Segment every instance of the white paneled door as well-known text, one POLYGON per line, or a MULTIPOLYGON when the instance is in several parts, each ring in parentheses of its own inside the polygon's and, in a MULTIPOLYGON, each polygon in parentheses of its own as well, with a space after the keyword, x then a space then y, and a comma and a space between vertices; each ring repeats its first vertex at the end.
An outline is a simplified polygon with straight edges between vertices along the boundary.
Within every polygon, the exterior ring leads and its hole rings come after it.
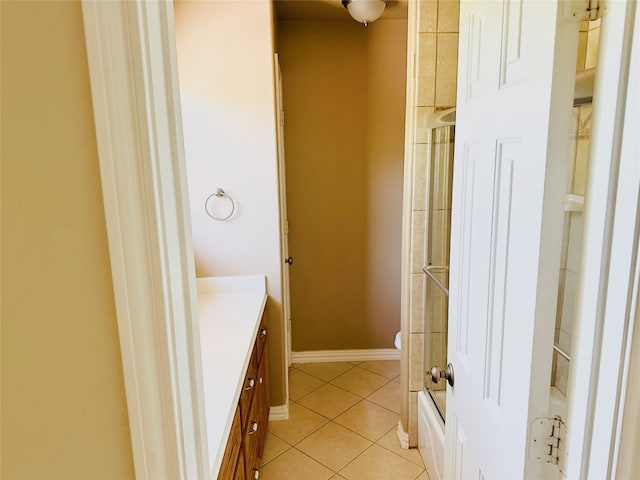
POLYGON ((285 319, 285 353, 287 360, 287 367, 291 366, 291 353, 292 349, 291 332, 290 276, 289 267, 293 264, 293 259, 289 257, 288 236, 288 218, 287 213, 285 159, 284 134, 284 113, 283 98, 282 73, 277 52, 274 56, 276 82, 276 107, 278 154, 278 170, 281 238, 281 249, 282 257, 285 262, 283 266, 282 276, 283 280, 283 307, 285 319))
POLYGON ((579 24, 565 20, 556 1, 462 0, 460 11, 460 38, 455 165, 451 236, 451 264, 448 350, 456 381, 447 391, 446 452, 445 478, 514 479, 538 477, 542 466, 528 459, 528 431, 533 419, 547 414, 563 217, 563 205, 579 24))

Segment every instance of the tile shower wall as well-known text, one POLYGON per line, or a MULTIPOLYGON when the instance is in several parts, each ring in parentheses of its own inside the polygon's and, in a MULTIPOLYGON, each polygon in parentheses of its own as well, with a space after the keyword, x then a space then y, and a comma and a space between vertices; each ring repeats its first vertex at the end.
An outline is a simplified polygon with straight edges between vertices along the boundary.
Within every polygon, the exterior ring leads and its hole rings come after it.
POLYGON ((445 351, 446 335, 441 332, 431 333, 431 341, 425 342, 425 320, 426 300, 425 279, 421 269, 426 265, 426 250, 427 188, 428 176, 427 155, 429 147, 426 120, 429 113, 455 106, 456 92, 459 0, 431 0, 418 2, 418 27, 416 55, 416 109, 415 113, 413 191, 411 214, 411 278, 410 287, 411 305, 410 316, 409 375, 409 446, 417 446, 417 394, 423 387, 424 357, 424 349, 436 348, 445 351))
MULTIPOLYGON (((583 222, 583 211, 574 211, 566 213, 563 252, 561 264, 555 336, 554 340, 557 346, 570 355, 578 278, 583 222)), ((591 129, 592 108, 590 104, 574 108, 573 128, 574 148, 569 168, 567 192, 584 196, 591 129)), ((580 26, 578 56, 576 66, 577 72, 596 67, 599 42, 600 20, 588 22, 582 22, 580 26)), ((555 355, 551 382, 566 396, 569 371, 569 361, 559 355, 555 355)))

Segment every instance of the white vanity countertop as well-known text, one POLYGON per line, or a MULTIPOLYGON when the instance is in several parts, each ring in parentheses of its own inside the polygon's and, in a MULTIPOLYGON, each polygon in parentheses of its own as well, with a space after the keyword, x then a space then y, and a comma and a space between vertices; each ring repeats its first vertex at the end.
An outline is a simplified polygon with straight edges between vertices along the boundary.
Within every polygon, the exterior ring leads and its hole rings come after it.
POLYGON ((200 337, 206 425, 209 461, 212 478, 217 478, 236 408, 238 403, 245 374, 260 323, 261 317, 267 299, 265 276, 243 276, 241 277, 213 277, 197 279, 200 337))

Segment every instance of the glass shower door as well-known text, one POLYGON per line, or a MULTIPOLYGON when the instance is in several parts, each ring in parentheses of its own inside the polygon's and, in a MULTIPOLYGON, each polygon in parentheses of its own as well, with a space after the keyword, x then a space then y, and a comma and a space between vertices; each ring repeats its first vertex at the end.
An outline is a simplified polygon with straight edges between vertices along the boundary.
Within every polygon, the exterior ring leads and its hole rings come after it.
POLYGON ((427 263, 423 270, 425 277, 425 301, 424 388, 433 400, 444 421, 446 411, 446 380, 433 381, 431 370, 433 366, 439 372, 447 367, 448 300, 450 233, 454 139, 455 125, 435 127, 430 130, 427 166, 428 185, 426 235, 426 255, 427 263))

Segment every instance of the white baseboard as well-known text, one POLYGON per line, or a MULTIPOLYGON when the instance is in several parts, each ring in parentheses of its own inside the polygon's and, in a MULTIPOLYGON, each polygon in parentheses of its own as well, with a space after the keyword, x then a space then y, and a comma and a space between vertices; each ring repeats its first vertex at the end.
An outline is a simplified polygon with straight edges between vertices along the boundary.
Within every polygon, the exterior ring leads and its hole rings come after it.
POLYGON ((409 433, 405 432, 402 426, 401 421, 398 421, 397 431, 397 435, 400 445, 403 449, 408 449, 410 448, 409 441, 409 433))
POLYGON ((311 363, 330 362, 353 361, 397 360, 400 360, 400 351, 396 349, 391 348, 387 349, 370 349, 348 350, 329 350, 315 351, 291 352, 291 359, 292 363, 311 363))
POLYGON ((275 406, 270 407, 269 417, 269 421, 285 420, 289 420, 289 407, 287 403, 283 405, 275 406))

